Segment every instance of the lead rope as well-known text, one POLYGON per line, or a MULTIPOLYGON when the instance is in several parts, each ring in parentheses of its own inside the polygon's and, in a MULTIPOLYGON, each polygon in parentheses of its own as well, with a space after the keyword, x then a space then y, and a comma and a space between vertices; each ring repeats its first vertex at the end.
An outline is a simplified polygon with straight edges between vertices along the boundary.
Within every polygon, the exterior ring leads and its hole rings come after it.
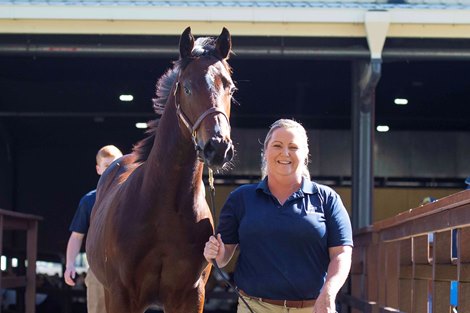
MULTIPOLYGON (((245 305, 251 313, 255 313, 254 312, 243 297, 241 295, 238 290, 238 288, 231 283, 225 276, 219 267, 215 259, 214 260, 213 258, 212 263, 218 273, 223 279, 227 285, 235 291, 239 299, 241 299, 245 305)), ((216 216, 215 213, 215 190, 214 183, 213 170, 210 168, 208 168, 208 179, 210 190, 210 195, 211 209, 214 220, 216 216)))

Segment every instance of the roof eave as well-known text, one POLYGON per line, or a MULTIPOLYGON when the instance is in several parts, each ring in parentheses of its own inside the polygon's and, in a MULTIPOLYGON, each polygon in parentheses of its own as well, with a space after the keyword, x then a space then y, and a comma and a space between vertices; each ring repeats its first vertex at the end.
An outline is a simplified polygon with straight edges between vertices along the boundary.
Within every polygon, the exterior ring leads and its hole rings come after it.
MULTIPOLYGON (((182 25, 192 25, 195 33, 216 34, 219 30, 219 25, 227 25, 233 34, 242 35, 322 36, 355 37, 365 36, 364 24, 366 13, 370 10, 362 8, 293 8, 255 7, 198 7, 118 6, 96 6, 10 5, 0 5, 0 32, 5 33, 15 32, 52 33, 57 32, 62 33, 139 34, 161 34, 161 30, 168 34, 180 34, 182 25), (82 27, 86 23, 91 23, 90 27, 82 27), (71 23, 75 26, 65 27, 71 23), (164 26, 159 29, 155 25, 164 26)), ((445 37, 470 38, 470 10, 452 9, 415 9, 393 8, 386 11, 390 13, 390 28, 388 37, 445 37)))

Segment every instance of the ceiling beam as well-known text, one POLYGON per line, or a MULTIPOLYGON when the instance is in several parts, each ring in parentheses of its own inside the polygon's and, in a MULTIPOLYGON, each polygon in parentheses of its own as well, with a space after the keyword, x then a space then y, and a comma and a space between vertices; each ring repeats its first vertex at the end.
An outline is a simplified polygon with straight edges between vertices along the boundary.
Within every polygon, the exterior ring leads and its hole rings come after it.
MULTIPOLYGON (((178 53, 177 47, 173 46, 162 46, 154 45, 150 46, 138 45, 109 45, 87 44, 74 45, 66 44, 34 44, 26 43, 18 44, 0 43, 0 55, 21 56, 44 56, 53 57, 57 56, 72 57, 129 57, 136 58, 177 57, 178 53)), ((308 47, 254 46, 237 46, 234 50, 235 55, 232 58, 281 58, 286 57, 290 59, 342 59, 346 60, 361 59, 370 59, 370 51, 365 47, 353 46, 355 47, 308 47)), ((382 52, 383 61, 404 60, 470 60, 470 49, 432 48, 389 48, 385 47, 382 52)))

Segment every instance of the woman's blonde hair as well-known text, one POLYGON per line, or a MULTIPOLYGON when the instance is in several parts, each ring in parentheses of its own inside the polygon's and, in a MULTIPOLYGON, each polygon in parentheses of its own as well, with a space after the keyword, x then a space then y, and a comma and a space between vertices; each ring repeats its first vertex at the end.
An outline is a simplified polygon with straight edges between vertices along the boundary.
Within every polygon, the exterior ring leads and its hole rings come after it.
POLYGON ((302 148, 306 150, 306 156, 304 162, 300 165, 303 166, 302 171, 302 176, 310 179, 310 174, 308 168, 308 156, 309 152, 308 141, 308 137, 305 128, 299 123, 291 119, 279 119, 272 124, 265 138, 264 143, 263 149, 261 153, 261 164, 262 180, 267 176, 267 164, 266 159, 264 153, 267 149, 269 143, 275 130, 280 128, 289 129, 293 129, 297 134, 301 136, 302 142, 302 148))

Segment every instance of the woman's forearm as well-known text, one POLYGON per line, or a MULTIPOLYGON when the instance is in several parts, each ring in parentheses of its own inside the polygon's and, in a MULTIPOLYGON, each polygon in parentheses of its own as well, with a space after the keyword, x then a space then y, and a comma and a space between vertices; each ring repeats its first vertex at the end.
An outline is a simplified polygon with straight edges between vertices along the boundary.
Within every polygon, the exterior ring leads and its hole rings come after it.
POLYGON ((350 271, 351 265, 352 251, 352 247, 348 246, 338 247, 332 248, 332 251, 330 253, 330 261, 327 274, 326 280, 321 292, 326 296, 334 299, 339 291, 342 287, 348 277, 350 271))

